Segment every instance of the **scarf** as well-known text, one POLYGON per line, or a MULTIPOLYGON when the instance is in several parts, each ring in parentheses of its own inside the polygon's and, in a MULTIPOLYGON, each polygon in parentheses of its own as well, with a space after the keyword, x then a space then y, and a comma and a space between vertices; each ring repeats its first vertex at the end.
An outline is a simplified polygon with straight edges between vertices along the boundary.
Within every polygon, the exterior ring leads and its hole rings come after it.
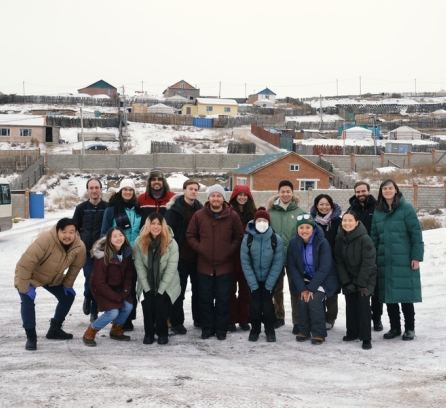
POLYGON ((150 193, 155 200, 157 201, 164 195, 165 191, 165 189, 163 188, 159 190, 150 189, 150 193))
POLYGON ((115 221, 117 226, 125 230, 131 228, 131 224, 127 214, 125 210, 126 208, 130 210, 135 208, 135 212, 138 213, 135 202, 131 201, 126 201, 121 198, 123 197, 118 196, 114 205, 114 215, 115 221))
POLYGON ((320 216, 319 211, 314 218, 315 222, 320 225, 327 226, 326 231, 327 231, 330 229, 331 225, 331 219, 333 211, 332 209, 329 213, 324 216, 321 215, 320 216))
POLYGON ((156 239, 150 243, 148 250, 148 282, 150 287, 150 291, 156 294, 158 293, 159 286, 160 282, 160 244, 161 238, 159 234, 156 239))

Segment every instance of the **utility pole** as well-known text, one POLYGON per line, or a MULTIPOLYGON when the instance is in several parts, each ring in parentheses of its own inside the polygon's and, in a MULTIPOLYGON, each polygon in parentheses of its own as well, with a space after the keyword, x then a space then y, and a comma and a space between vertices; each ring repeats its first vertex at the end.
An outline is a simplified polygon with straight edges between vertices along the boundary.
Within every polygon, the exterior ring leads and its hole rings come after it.
POLYGON ((376 128, 375 115, 373 115, 373 126, 374 146, 374 151, 375 157, 377 154, 377 143, 376 138, 377 140, 376 128))
POLYGON ((219 83, 219 94, 218 98, 220 99, 221 93, 221 80, 219 83))
POLYGON ((247 97, 246 90, 246 82, 245 85, 245 99, 247 97))
POLYGON ((362 87, 361 80, 361 75, 359 78, 359 84, 360 96, 360 98, 362 94, 361 85, 362 87))
POLYGON ((415 96, 417 96, 416 82, 416 77, 415 80, 415 96))
POLYGON ((23 80, 23 96, 25 96, 25 83, 23 80))
POLYGON ((320 128, 322 131, 323 117, 322 101, 321 97, 322 98, 320 94, 320 128))
POLYGON ((337 94, 337 98, 338 96, 338 79, 336 79, 336 85, 337 93, 336 91, 337 94))
POLYGON ((144 92, 143 89, 143 81, 141 81, 142 85, 142 94, 144 92))
POLYGON ((126 104, 125 89, 124 85, 122 86, 123 92, 123 104, 124 116, 123 114, 124 120, 124 130, 123 135, 125 135, 127 142, 126 147, 126 151, 128 154, 128 137, 129 139, 127 132, 127 113, 126 104))
POLYGON ((84 135, 83 130, 83 103, 79 103, 78 105, 80 109, 81 125, 81 131, 82 149, 82 155, 86 154, 85 153, 84 135))

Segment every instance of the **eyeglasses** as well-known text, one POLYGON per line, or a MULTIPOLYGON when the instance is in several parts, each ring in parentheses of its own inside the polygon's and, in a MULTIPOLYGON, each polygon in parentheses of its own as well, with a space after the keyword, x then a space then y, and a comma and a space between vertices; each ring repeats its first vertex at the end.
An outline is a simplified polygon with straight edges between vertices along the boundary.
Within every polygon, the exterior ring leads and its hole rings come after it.
POLYGON ((151 180, 152 181, 163 181, 163 178, 156 177, 152 177, 151 180))
POLYGON ((309 214, 305 214, 297 216, 297 220, 299 221, 303 219, 307 220, 310 219, 311 215, 309 214))

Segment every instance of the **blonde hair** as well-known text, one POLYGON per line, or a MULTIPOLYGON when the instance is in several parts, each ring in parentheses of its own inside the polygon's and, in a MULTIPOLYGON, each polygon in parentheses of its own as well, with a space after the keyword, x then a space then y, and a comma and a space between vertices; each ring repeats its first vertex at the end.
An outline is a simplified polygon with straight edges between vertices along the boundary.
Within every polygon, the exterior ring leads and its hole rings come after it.
POLYGON ((144 253, 148 253, 148 249, 150 244, 154 239, 150 232, 151 222, 156 219, 160 221, 161 225, 161 229, 160 238, 161 238, 160 245, 160 251, 161 255, 164 255, 171 239, 172 238, 166 222, 163 216, 159 213, 152 213, 146 220, 144 226, 141 230, 140 234, 141 248, 144 253))

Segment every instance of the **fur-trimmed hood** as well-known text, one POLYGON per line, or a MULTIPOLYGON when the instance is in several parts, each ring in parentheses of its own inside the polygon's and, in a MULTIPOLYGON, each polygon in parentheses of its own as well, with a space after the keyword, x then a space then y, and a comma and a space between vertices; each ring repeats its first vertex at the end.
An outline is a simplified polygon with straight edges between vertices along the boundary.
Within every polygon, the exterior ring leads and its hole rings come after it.
POLYGON ((166 205, 166 210, 168 210, 172 208, 172 207, 180 197, 184 196, 184 193, 180 193, 173 196, 166 205))
MULTIPOLYGON (((267 204, 267 210, 271 210, 273 209, 275 205, 279 206, 279 195, 277 194, 268 199, 267 204)), ((294 194, 292 199, 292 203, 293 202, 298 206, 301 200, 299 196, 296 194, 294 194)))

